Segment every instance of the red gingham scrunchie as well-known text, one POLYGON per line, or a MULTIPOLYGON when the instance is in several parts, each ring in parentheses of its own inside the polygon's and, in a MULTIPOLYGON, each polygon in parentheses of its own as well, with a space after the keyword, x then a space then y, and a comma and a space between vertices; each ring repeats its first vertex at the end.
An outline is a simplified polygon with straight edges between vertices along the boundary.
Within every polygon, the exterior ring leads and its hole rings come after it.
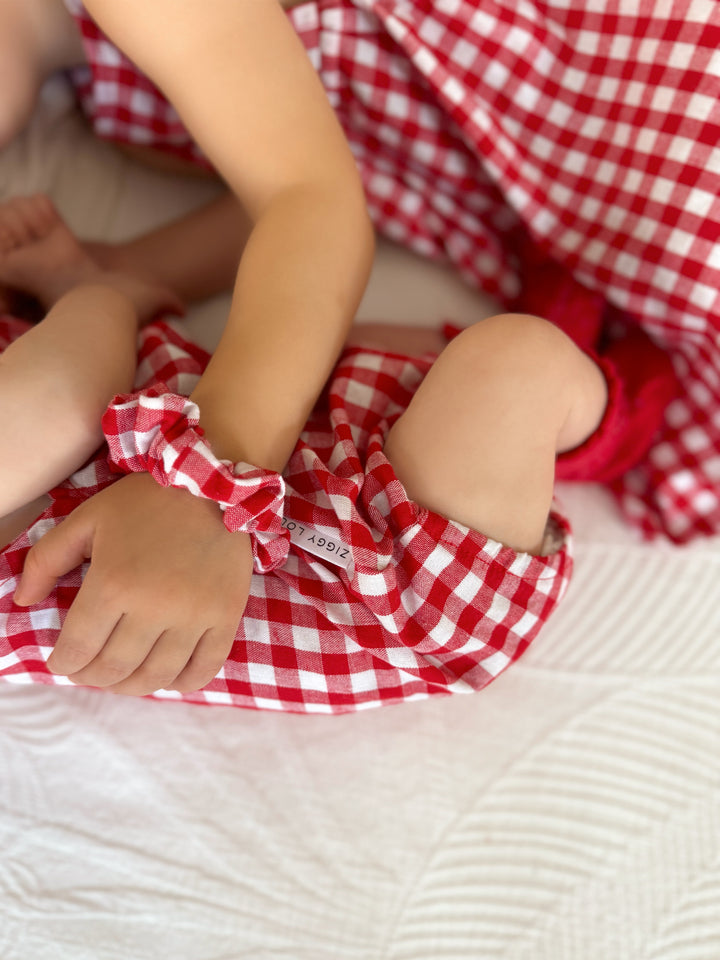
POLYGON ((288 556, 289 535, 282 525, 285 484, 280 474, 241 462, 235 465, 214 455, 199 424, 199 409, 192 401, 171 392, 163 382, 136 393, 115 396, 102 418, 102 424, 109 450, 108 462, 122 473, 147 472, 161 485, 185 489, 197 496, 216 501, 223 512, 223 523, 230 532, 244 532, 251 535, 255 572, 265 573, 283 565, 288 556))

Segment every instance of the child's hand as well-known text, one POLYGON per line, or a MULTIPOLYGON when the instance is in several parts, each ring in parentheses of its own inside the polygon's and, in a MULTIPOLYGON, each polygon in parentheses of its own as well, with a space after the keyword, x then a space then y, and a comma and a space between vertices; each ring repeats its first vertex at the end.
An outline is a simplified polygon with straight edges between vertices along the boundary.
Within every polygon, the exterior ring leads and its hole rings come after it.
POLYGON ((249 535, 226 531, 217 505, 182 490, 161 487, 147 474, 131 474, 93 497, 38 542, 28 554, 15 601, 27 607, 46 598, 57 578, 90 557, 91 565, 47 664, 52 673, 66 675, 75 683, 106 688, 127 694, 144 695, 165 687, 187 692, 204 687, 217 673, 229 654, 247 599, 252 569, 252 554, 249 535))

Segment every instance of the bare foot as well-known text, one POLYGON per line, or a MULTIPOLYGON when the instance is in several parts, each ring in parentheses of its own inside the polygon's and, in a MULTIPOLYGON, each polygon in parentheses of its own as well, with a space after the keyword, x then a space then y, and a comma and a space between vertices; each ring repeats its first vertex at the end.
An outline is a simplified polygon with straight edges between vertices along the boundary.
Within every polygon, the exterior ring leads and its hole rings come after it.
POLYGON ((142 324, 162 313, 184 314, 184 306, 171 291, 143 279, 124 274, 106 271, 94 260, 61 218, 50 198, 42 194, 15 198, 0 204, 0 302, 2 298, 2 288, 35 296, 46 312, 71 288, 84 283, 104 283, 119 289, 133 300, 142 324))

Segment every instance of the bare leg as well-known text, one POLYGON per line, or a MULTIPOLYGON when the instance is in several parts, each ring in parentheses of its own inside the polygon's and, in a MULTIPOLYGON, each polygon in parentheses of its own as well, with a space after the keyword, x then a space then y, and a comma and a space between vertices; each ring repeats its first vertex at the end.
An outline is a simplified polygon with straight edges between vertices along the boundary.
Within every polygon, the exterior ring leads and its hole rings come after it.
POLYGON ((520 315, 502 315, 482 321, 464 331, 448 345, 429 372, 407 410, 390 431, 385 450, 408 494, 421 504, 518 550, 539 553, 552 498, 555 454, 579 446, 600 424, 607 400, 606 382, 599 368, 553 325, 539 318, 520 315))
POLYGON ((136 363, 136 337, 139 319, 148 319, 166 305, 165 291, 130 277, 103 272, 86 254, 43 196, 0 206, 0 280, 23 287, 44 302, 55 301, 44 320, 10 345, 0 357, 0 407, 4 424, 0 439, 0 516, 9 515, 45 492, 76 469, 101 443, 100 417, 113 394, 131 388, 136 363))

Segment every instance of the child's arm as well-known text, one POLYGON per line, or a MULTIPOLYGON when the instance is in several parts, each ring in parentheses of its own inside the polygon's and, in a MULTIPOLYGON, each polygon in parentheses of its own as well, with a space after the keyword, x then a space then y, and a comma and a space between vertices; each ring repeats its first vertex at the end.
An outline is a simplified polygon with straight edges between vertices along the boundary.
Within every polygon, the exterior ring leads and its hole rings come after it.
MULTIPOLYGON (((308 58, 276 0, 153 0, 90 0, 87 8, 111 37, 166 93, 207 155, 237 195, 255 225, 242 258, 227 328, 217 351, 193 395, 209 440, 218 457, 281 471, 335 361, 367 281, 373 254, 373 235, 355 162, 308 58)), ((79 682, 142 694, 170 684, 185 691, 205 684, 222 664, 232 639, 247 596, 249 536, 225 531, 218 508, 183 491, 162 489, 148 475, 130 476, 99 494, 39 542, 29 554, 17 598, 30 605, 49 593, 56 577, 91 556, 91 568, 64 625, 49 665, 79 682)))
POLYGON ((374 245, 362 188, 352 155, 312 66, 277 0, 184 0, 158 0, 149 6, 144 0, 91 0, 87 8, 116 43, 163 89, 194 136, 247 210, 254 226, 243 255, 226 332, 193 397, 200 406, 202 424, 220 456, 281 470, 336 358, 367 281, 374 245))
POLYGON ((252 226, 249 219, 234 195, 228 191, 209 203, 150 231, 118 243, 90 242, 83 245, 93 259, 106 269, 143 277, 170 290, 184 303, 188 304, 231 290, 235 281, 242 252, 252 226))

